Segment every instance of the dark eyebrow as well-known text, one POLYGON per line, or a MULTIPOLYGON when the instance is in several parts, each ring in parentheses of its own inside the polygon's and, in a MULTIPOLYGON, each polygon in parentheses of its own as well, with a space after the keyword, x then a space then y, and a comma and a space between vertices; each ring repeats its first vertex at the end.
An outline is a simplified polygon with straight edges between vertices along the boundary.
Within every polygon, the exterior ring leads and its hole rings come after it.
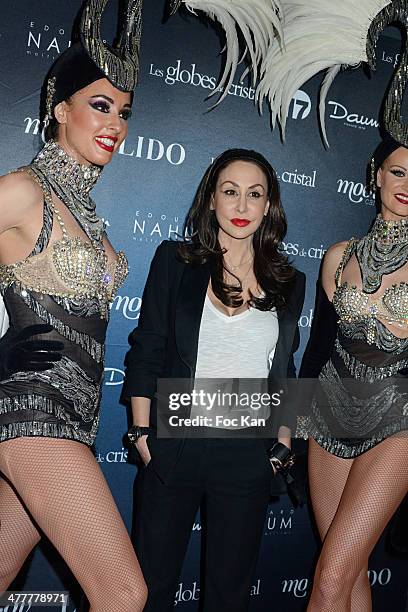
POLYGON ((260 188, 265 189, 265 187, 261 184, 254 184, 256 185, 252 185, 252 186, 248 188, 251 189, 252 189, 256 187, 262 187, 260 188))
MULTIPOLYGON (((227 180, 223 182, 220 186, 224 185, 226 183, 230 183, 235 186, 238 187, 239 187, 239 185, 233 181, 229 180, 227 180)), ((261 187, 262 189, 266 189, 265 188, 262 184, 256 184, 251 186, 247 189, 252 189, 256 187, 261 187)))
MULTIPOLYGON (((91 99, 98 98, 102 98, 109 102, 109 103, 114 104, 114 100, 111 98, 103 94, 98 94, 100 95, 95 95, 91 97, 91 99)), ((131 105, 128 103, 127 102, 124 106, 124 107, 131 108, 131 105)))

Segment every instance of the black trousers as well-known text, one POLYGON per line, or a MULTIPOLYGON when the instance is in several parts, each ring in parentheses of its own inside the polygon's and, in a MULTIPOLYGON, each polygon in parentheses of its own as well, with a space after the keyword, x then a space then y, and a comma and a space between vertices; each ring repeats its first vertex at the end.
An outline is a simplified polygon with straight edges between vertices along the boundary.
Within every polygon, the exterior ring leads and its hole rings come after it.
POLYGON ((263 442, 256 439, 199 439, 187 440, 182 455, 165 485, 157 476, 151 463, 139 472, 136 490, 134 533, 136 551, 149 591, 145 612, 169 612, 173 610, 178 582, 196 513, 201 506, 204 519, 205 551, 204 583, 200 590, 200 609, 206 612, 244 612, 248 609, 251 583, 257 560, 269 497, 272 472, 263 442))

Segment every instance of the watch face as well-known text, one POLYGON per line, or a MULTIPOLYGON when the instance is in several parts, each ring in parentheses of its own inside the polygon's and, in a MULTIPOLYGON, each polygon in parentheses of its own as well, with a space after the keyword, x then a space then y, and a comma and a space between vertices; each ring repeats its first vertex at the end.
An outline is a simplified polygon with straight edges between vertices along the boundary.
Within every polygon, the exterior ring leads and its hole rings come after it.
POLYGON ((128 437, 131 442, 134 443, 137 441, 140 436, 140 429, 137 427, 133 426, 128 432, 128 437))
POLYGON ((148 427, 135 426, 134 424, 129 430, 127 434, 130 441, 133 443, 137 442, 138 439, 145 435, 148 435, 149 431, 148 427))

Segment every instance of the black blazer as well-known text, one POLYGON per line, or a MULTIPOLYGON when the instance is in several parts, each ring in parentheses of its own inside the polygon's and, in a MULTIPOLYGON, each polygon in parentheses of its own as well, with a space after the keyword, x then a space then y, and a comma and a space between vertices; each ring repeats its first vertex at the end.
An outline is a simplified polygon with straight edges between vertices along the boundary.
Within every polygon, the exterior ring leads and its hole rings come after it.
MULTIPOLYGON (((210 279, 209 265, 193 265, 184 263, 177 255, 177 242, 164 241, 158 248, 153 259, 143 295, 142 306, 138 326, 130 336, 131 348, 126 359, 126 373, 122 397, 146 397, 151 399, 150 427, 157 428, 157 418, 155 397, 158 378, 175 378, 194 379, 197 356, 199 332, 205 297, 210 279)), ((303 306, 305 287, 305 275, 297 270, 293 287, 286 309, 279 314, 279 335, 269 376, 270 383, 296 376, 293 355, 299 344, 298 320, 303 306)), ((183 440, 159 439, 149 435, 148 444, 152 452, 152 462, 159 474, 163 476, 172 468, 183 448, 183 440)), ((288 409, 288 421, 280 423, 293 427, 293 417, 288 409)))

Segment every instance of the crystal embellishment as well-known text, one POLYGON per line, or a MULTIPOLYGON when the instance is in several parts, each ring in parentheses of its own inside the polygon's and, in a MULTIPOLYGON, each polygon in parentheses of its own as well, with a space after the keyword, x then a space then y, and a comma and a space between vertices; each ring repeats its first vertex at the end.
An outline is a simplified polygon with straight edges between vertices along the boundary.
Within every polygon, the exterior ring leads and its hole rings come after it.
MULTIPOLYGON (((373 298, 370 293, 360 289, 355 285, 351 285, 346 281, 341 282, 341 278, 344 267, 355 251, 357 256, 363 242, 363 263, 358 259, 364 277, 365 263, 371 261, 372 247, 373 243, 379 244, 379 238, 385 235, 386 242, 391 245, 398 244, 406 248, 408 244, 408 234, 405 239, 405 233, 408 229, 408 220, 399 226, 400 222, 386 222, 378 217, 372 229, 362 242, 352 238, 347 245, 335 275, 336 287, 333 297, 333 304, 339 317, 341 330, 348 336, 353 333, 356 323, 364 323, 366 340, 370 344, 376 344, 378 348, 391 349, 405 340, 393 334, 387 327, 384 331, 382 322, 402 328, 408 326, 408 282, 396 283, 386 289, 382 295, 373 298), (395 342, 390 342, 390 335, 394 337, 395 342), (382 342, 386 342, 387 348, 381 346, 382 342)), ((383 273, 391 273, 403 265, 407 260, 405 254, 403 258, 389 259, 387 270, 378 269, 378 275, 366 275, 366 282, 375 277, 375 285, 379 279, 381 285, 383 273)))
POLYGON ((84 231, 91 240, 101 241, 105 230, 104 222, 97 216, 95 203, 90 196, 90 192, 101 174, 102 168, 94 165, 83 165, 66 153, 57 142, 50 140, 37 155, 30 167, 31 172, 36 174, 42 183, 46 183, 69 210, 84 231))

